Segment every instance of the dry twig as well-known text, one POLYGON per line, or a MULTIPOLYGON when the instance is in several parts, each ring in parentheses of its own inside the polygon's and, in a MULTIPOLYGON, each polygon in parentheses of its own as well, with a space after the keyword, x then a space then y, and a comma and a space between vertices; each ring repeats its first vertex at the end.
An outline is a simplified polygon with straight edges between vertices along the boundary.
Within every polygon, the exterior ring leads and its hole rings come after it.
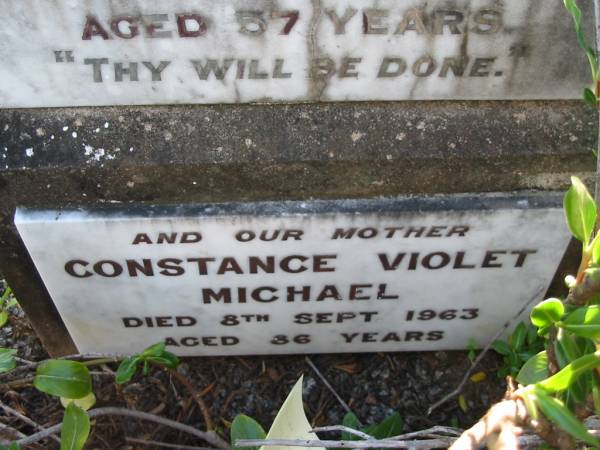
POLYGON ((218 450, 212 448, 193 446, 184 445, 176 444, 161 442, 150 440, 134 438, 126 437, 125 440, 129 443, 142 444, 140 445, 156 446, 160 448, 170 448, 184 450, 218 450))
POLYGON ((211 431, 214 427, 213 424, 209 409, 203 399, 201 394, 191 383, 188 379, 177 371, 177 369, 167 371, 170 373, 182 384, 186 387, 187 390, 191 393, 193 398, 198 405, 201 411, 206 425, 207 431, 211 431))
MULTIPOLYGON (((10 414, 39 431, 45 431, 46 429, 42 426, 26 416, 20 413, 14 409, 4 403, 0 402, 0 406, 6 413, 10 414)), ((55 441, 60 443, 60 441, 53 433, 49 437, 55 441)))
MULTIPOLYGON (((213 446, 220 449, 229 449, 229 444, 221 439, 217 434, 211 431, 205 432, 184 424, 175 421, 151 414, 139 411, 116 407, 104 407, 90 410, 88 414, 91 419, 103 416, 122 416, 131 417, 152 422, 172 428, 195 436, 207 442, 213 446)), ((52 434, 59 432, 62 428, 62 423, 60 423, 28 437, 17 441, 17 444, 22 447, 41 440, 52 434)))
MULTIPOLYGON (((346 411, 348 413, 352 413, 352 411, 348 405, 339 395, 331 385, 314 364, 308 356, 306 356, 305 359, 307 363, 316 374, 330 391, 334 395, 338 401, 346 411)), ((357 423, 362 426, 362 424, 357 416, 357 423)))

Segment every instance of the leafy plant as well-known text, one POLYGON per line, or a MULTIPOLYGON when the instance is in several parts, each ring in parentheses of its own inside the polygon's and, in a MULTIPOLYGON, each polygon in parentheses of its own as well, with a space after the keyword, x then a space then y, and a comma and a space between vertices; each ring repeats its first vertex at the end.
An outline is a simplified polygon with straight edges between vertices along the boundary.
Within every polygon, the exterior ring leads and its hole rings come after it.
POLYGON ((600 342, 600 305, 593 303, 595 297, 600 291, 600 284, 594 276, 600 268, 600 234, 593 232, 597 217, 596 204, 584 185, 577 177, 572 177, 572 186, 565 195, 564 206, 566 221, 573 236, 582 243, 582 258, 576 277, 569 277, 566 281, 571 290, 566 300, 551 298, 543 301, 534 307, 530 316, 531 322, 537 329, 537 334, 544 342, 545 349, 536 349, 536 353, 525 358, 521 353, 526 349, 526 344, 539 344, 523 324, 519 325, 507 343, 501 341, 494 343, 494 349, 503 355, 511 373, 515 371, 518 362, 525 361, 515 378, 522 386, 515 395, 523 399, 532 418, 536 418, 541 413, 551 422, 574 438, 593 446, 600 446, 600 441, 590 434, 574 412, 593 400, 596 410, 600 410, 600 384, 593 371, 600 366, 600 351, 595 350, 600 342))
POLYGON ((574 21, 576 34, 579 45, 585 53, 588 60, 594 86, 594 90, 586 87, 583 92, 583 97, 584 101, 594 107, 598 108, 598 98, 600 95, 599 89, 600 79, 600 72, 598 69, 598 57, 596 52, 587 42, 582 25, 582 14, 575 0, 564 0, 564 5, 571 15, 574 21))
MULTIPOLYGON (((82 362, 69 360, 51 359, 44 362, 37 367, 33 383, 39 391, 58 397, 65 408, 60 446, 60 450, 81 450, 85 444, 90 432, 90 420, 86 411, 95 404, 96 399, 92 389, 92 381, 88 366, 113 361, 109 358, 82 362)), ((170 368, 176 368, 180 360, 174 355, 165 350, 165 343, 159 343, 151 346, 140 353, 124 359, 119 366, 116 377, 117 383, 123 383, 131 379, 141 364, 145 375, 149 372, 149 367, 153 365, 170 368)), ((9 349, 0 349, 0 372, 10 370, 15 367, 14 356, 15 350, 9 349)), ((8 450, 13 450, 18 447, 10 446, 8 450)))
MULTIPOLYGON (((240 439, 265 439, 266 435, 265 431, 259 423, 251 417, 241 414, 236 416, 232 423, 230 431, 230 441, 233 443, 240 439)), ((259 447, 236 447, 242 450, 259 450, 259 447)))
POLYGON ((16 362, 14 356, 17 352, 17 349, 0 348, 0 373, 7 372, 15 368, 16 366, 16 362))
POLYGON ((0 297, 0 327, 4 326, 7 322, 9 317, 9 309, 17 305, 17 300, 12 296, 11 298, 12 291, 10 287, 6 287, 5 291, 3 293, 0 297))
POLYGON ((179 359, 173 354, 165 350, 166 344, 162 342, 149 347, 140 353, 124 359, 121 363, 116 374, 116 380, 117 384, 122 384, 130 380, 141 366, 144 375, 148 374, 150 366, 153 365, 173 369, 177 367, 179 363, 179 359))
MULTIPOLYGON (((349 412, 344 416, 343 423, 344 426, 361 431, 377 439, 384 439, 401 434, 404 426, 402 418, 397 412, 389 416, 380 423, 371 425, 362 428, 358 419, 353 412, 349 412)), ((350 433, 344 432, 342 434, 342 440, 358 440, 362 438, 350 433)))
POLYGON ((528 326, 521 322, 517 326, 509 337, 507 341, 499 340, 495 341, 492 345, 492 349, 503 356, 503 365, 497 372, 498 377, 503 378, 509 375, 516 377, 523 365, 535 355, 544 349, 544 339, 538 336, 538 331, 536 327, 531 325, 528 326))

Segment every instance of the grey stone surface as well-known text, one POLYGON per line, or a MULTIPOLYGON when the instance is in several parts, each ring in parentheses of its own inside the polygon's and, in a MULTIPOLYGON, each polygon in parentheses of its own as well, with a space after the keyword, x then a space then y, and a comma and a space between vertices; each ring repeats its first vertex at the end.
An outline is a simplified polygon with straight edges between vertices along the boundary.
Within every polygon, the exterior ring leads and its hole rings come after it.
POLYGON ((0 110, 0 271, 7 277, 47 348, 55 354, 71 352, 73 347, 12 223, 15 206, 55 208, 132 202, 153 204, 297 199, 372 198, 384 196, 564 189, 571 174, 588 175, 594 171, 595 113, 577 101, 567 102, 489 102, 367 103, 274 106, 190 106, 0 110))
MULTIPOLYGON (((220 103, 385 100, 428 100, 567 99, 580 98, 582 86, 590 80, 584 53, 573 50, 577 45, 573 22, 560 0, 382 0, 357 2, 350 0, 315 0, 302 2, 291 0, 165 0, 159 1, 55 0, 43 3, 38 0, 4 0, 0 24, 0 104, 11 107, 220 103), (191 32, 187 25, 198 27, 198 33, 191 32)), ((593 3, 581 1, 584 24, 590 31, 593 27, 593 3)))

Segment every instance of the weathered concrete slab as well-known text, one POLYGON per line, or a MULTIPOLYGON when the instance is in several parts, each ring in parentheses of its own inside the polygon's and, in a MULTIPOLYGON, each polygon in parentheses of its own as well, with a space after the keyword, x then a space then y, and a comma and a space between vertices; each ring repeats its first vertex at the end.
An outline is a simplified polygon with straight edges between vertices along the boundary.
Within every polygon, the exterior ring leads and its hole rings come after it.
MULTIPOLYGON (((1 0, 0 27, 0 107, 29 107, 195 103, 295 102, 316 101, 486 99, 563 99, 580 98, 582 87, 590 81, 585 58, 578 50, 572 22, 560 0, 462 0, 450 2, 443 0, 384 0, 361 2, 330 0, 295 1, 203 0, 92 0, 84 2, 73 0, 1 0)), ((591 2, 581 2, 590 31, 593 14, 591 2)))
POLYGON ((74 352, 74 347, 12 223, 16 206, 59 209, 121 204, 161 204, 355 198, 371 198, 416 195, 564 189, 572 173, 585 176, 594 172, 593 153, 597 128, 593 111, 575 102, 458 102, 333 104, 273 106, 201 106, 0 110, 0 252, 0 271, 7 277, 48 349, 55 354, 74 352))

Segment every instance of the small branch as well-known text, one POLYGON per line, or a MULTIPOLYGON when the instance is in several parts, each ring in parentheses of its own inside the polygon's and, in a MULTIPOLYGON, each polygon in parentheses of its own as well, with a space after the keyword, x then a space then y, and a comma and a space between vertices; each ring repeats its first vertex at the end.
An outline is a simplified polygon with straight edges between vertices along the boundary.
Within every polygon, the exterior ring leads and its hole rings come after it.
POLYGON ((352 448, 356 449, 373 448, 397 448, 424 449, 445 448, 454 441, 455 437, 445 439, 416 440, 408 441, 402 441, 385 439, 383 440, 340 441, 328 440, 274 439, 260 440, 261 439, 236 440, 234 447, 283 446, 312 447, 339 448, 352 448))
POLYGON ((494 341, 496 341, 509 327, 513 322, 519 318, 522 314, 538 297, 542 293, 544 288, 540 287, 534 294, 515 315, 506 322, 495 334, 489 341, 476 358, 471 364, 471 366, 464 375, 458 386, 451 392, 428 408, 427 415, 429 415, 440 406, 461 393, 464 387, 468 381, 472 373, 490 349, 494 341))
MULTIPOLYGON (((63 360, 67 359, 72 360, 79 360, 98 359, 100 358, 109 360, 106 362, 116 362, 125 358, 127 356, 116 354, 93 353, 91 354, 76 354, 64 356, 57 358, 63 360)), ((40 361, 34 362, 28 362, 23 365, 16 368, 10 371, 0 374, 0 379, 4 378, 8 376, 13 376, 17 373, 27 370, 32 370, 37 368, 40 364, 44 363, 48 359, 40 361)))
MULTIPOLYGON (((220 449, 229 449, 229 444, 224 441, 215 433, 211 431, 205 432, 184 424, 175 421, 151 414, 139 411, 116 407, 105 407, 93 409, 87 412, 90 419, 108 415, 131 417, 152 422, 178 430, 195 436, 220 449)), ((60 423, 28 437, 16 442, 20 447, 34 443, 60 431, 62 427, 62 423, 60 423)))
POLYGON ((9 434, 13 436, 9 442, 5 442, 0 439, 0 445, 9 445, 13 440, 22 438, 26 437, 26 435, 14 428, 6 424, 4 424, 0 422, 0 433, 5 432, 3 433, 9 434))
POLYGON ((583 306, 595 295, 600 291, 600 269, 587 269, 582 273, 585 275, 580 283, 578 283, 570 289, 567 297, 565 301, 566 304, 571 304, 579 306, 583 306))
MULTIPOLYGON (((20 420, 25 423, 29 425, 38 431, 45 431, 46 429, 42 426, 31 419, 12 408, 4 403, 0 402, 0 407, 6 412, 12 415, 20 420)), ((50 435, 50 438, 57 442, 61 441, 54 435, 50 435)))
POLYGON ((179 382, 185 386, 192 396, 192 397, 198 405, 201 411, 206 425, 207 431, 210 431, 214 428, 210 412, 206 404, 197 390, 186 377, 179 373, 176 368, 169 371, 179 382))
POLYGON ((360 437, 366 440, 371 440, 375 439, 374 437, 358 430, 353 429, 342 425, 336 425, 334 426, 329 426, 313 428, 310 432, 321 432, 336 431, 340 431, 360 437))
POLYGON ((101 358, 97 359, 94 359, 82 362, 82 364, 86 366, 90 366, 101 365, 109 363, 114 363, 119 362, 119 359, 115 358, 101 358))
MULTIPOLYGON (((316 374, 330 391, 346 411, 348 413, 353 413, 347 403, 342 399, 331 385, 314 364, 308 356, 304 358, 307 363, 316 374)), ((358 424, 361 426, 363 425, 357 417, 358 424)))
POLYGON ((34 379, 34 377, 28 377, 26 378, 20 379, 0 384, 0 392, 5 392, 12 389, 24 387, 29 386, 31 385, 34 379))
POLYGON ((459 437, 464 431, 464 430, 457 428, 442 426, 434 426, 434 427, 424 430, 413 432, 387 438, 389 440, 406 440, 415 438, 431 436, 435 435, 436 439, 441 434, 446 434, 453 437, 459 437))
POLYGON ((160 448, 170 448, 184 450, 216 450, 218 449, 204 447, 190 446, 186 445, 174 444, 149 440, 134 438, 126 437, 125 440, 129 443, 142 444, 140 445, 156 446, 160 448))
MULTIPOLYGON (((596 36, 596 52, 600 52, 600 0, 594 0, 594 5, 596 36)), ((596 165, 595 180, 595 199, 598 211, 600 208, 600 157, 597 157, 596 165)), ((598 156, 600 156, 600 125, 598 131, 598 139, 596 145, 598 156)), ((597 82, 594 90, 598 91, 600 87, 597 82)), ((600 221, 600 216, 597 219, 597 226, 600 221)), ((600 105, 597 105, 597 109, 600 109, 600 105)))

